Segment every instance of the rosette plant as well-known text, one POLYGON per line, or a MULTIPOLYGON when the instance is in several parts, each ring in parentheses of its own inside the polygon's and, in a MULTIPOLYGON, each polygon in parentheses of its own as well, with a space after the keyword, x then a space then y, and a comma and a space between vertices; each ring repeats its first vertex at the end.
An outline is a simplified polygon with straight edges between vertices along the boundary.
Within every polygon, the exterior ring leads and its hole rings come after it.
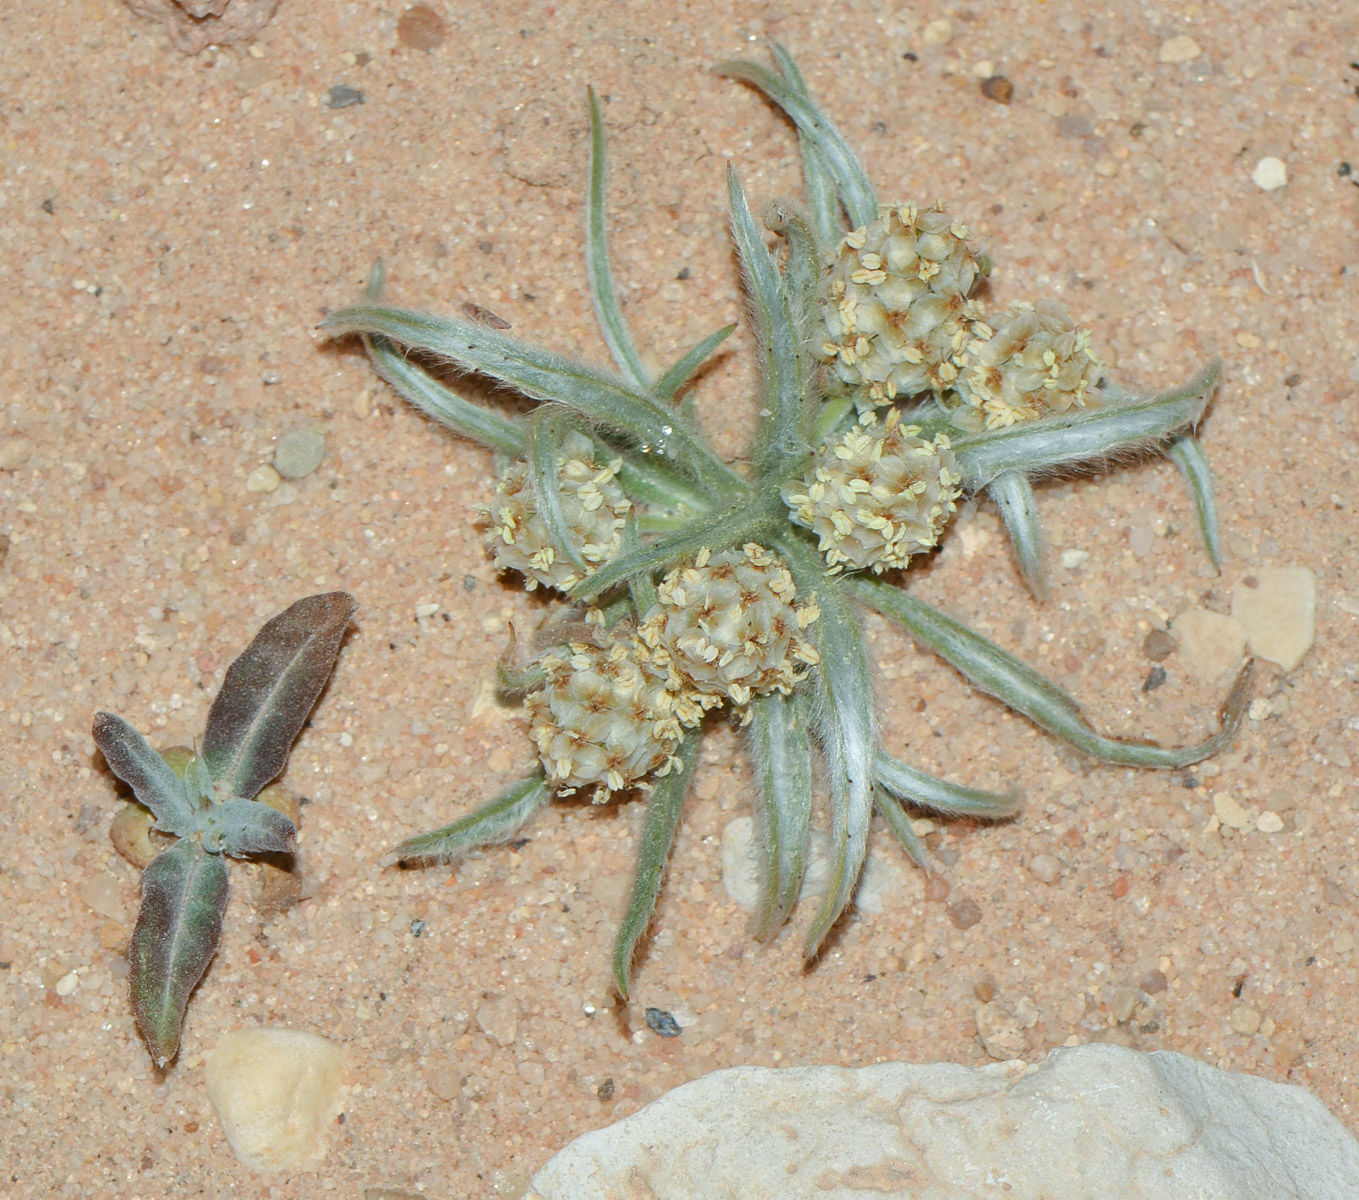
POLYGON ((803 943, 812 957, 854 894, 875 810, 918 864, 926 859, 910 810, 1000 819, 1016 812, 1017 798, 931 777, 894 757, 877 735, 871 667, 857 611, 868 607, 897 622, 974 684, 1056 736, 1103 762, 1150 768, 1183 766, 1212 754, 1232 737, 1247 692, 1244 673, 1223 709, 1221 732, 1196 745, 1172 748, 1102 736, 1086 723, 1074 698, 1017 658, 910 593, 910 562, 936 547, 963 493, 989 493, 1003 512, 1024 577, 1042 594, 1041 537, 1032 479, 1167 449, 1187 467, 1210 550, 1217 546, 1210 481, 1193 432, 1217 383, 1218 364, 1163 395, 1132 397, 1105 383, 1088 333, 1044 300, 989 319, 974 289, 989 268, 966 228, 935 204, 879 203, 858 159, 810 97, 792 57, 775 45, 776 72, 742 61, 719 70, 759 86, 798 127, 806 200, 773 202, 762 221, 778 240, 772 251, 733 169, 726 185, 759 360, 758 431, 743 464, 721 461, 698 430, 684 384, 734 327, 717 330, 658 377, 648 373, 628 331, 612 281, 605 227, 605 148, 599 107, 593 93, 585 258, 593 302, 615 369, 599 369, 511 339, 495 328, 384 305, 380 264, 364 304, 329 315, 323 329, 362 335, 378 373, 419 410, 511 461, 486 509, 487 545, 497 565, 567 601, 535 634, 527 660, 502 659, 503 690, 524 695, 540 769, 476 811, 394 850, 402 865, 453 861, 486 844, 507 839, 556 794, 587 791, 598 801, 634 788, 647 804, 634 885, 612 957, 616 987, 626 997, 635 945, 650 919, 706 724, 723 708, 743 725, 758 781, 754 804, 761 882, 753 934, 768 940, 786 923, 803 882, 818 777, 828 798, 830 876, 803 943), (423 358, 488 378, 538 402, 528 416, 511 416, 465 400, 427 369, 423 358))
POLYGON ((105 711, 95 715, 92 736, 113 773, 130 786, 137 802, 155 818, 151 830, 176 839, 143 869, 141 906, 128 951, 134 1020, 157 1066, 164 1067, 178 1052, 187 1003, 219 945, 230 885, 225 859, 293 854, 297 830, 288 815, 255 798, 282 772, 292 746, 333 669, 342 639, 357 605, 348 593, 336 592, 305 597, 264 624, 248 648, 228 668, 221 688, 210 709, 201 746, 196 752, 180 747, 159 753, 126 720, 105 711))

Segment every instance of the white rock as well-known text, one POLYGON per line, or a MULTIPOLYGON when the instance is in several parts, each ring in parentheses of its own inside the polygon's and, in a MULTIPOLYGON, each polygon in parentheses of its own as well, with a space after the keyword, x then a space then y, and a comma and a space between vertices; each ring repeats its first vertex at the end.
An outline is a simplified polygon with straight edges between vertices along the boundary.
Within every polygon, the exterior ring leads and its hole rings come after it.
POLYGON ((1177 615, 1171 623, 1174 635, 1179 642, 1178 661, 1189 674, 1202 682, 1209 683, 1218 681, 1241 662, 1246 648, 1246 632, 1243 626, 1232 617, 1199 609, 1189 609, 1177 615))
POLYGON ((1260 568, 1237 583, 1232 592, 1232 617, 1244 627, 1252 653, 1276 663, 1286 671, 1294 670, 1311 647, 1315 637, 1316 579, 1312 571, 1304 567, 1260 568))
POLYGON ((577 1138, 533 1176, 525 1200, 713 1200, 736 1196, 749 1200, 967 1200, 1003 1195, 1009 1200, 1195 1200, 1332 1200, 1359 1195, 1359 1144, 1317 1099, 1301 1088, 1223 1071, 1170 1051, 1146 1054, 1108 1043, 1054 1051, 1041 1065, 1010 1062, 979 1068, 891 1063, 857 1069, 814 1067, 779 1070, 745 1067, 716 1072, 671 1092, 622 1122, 577 1138))
POLYGON ((1284 186, 1288 180, 1286 163, 1274 156, 1261 157, 1252 171, 1251 180, 1263 190, 1272 191, 1284 186))
POLYGON ((325 1134, 340 1109, 345 1057, 340 1047, 316 1034, 274 1027, 255 1027, 229 1033, 217 1043, 205 1070, 208 1095, 237 1160, 258 1171, 315 1169, 325 1156, 325 1134))

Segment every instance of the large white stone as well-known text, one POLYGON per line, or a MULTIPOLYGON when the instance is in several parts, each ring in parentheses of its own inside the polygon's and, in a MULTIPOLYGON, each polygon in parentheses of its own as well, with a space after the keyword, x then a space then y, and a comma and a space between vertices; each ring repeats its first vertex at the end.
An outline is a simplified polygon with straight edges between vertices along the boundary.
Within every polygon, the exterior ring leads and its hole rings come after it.
POLYGON ((325 1133, 342 1107, 344 1056, 341 1048, 317 1034, 274 1027, 255 1027, 228 1033, 218 1042, 205 1067, 208 1095, 233 1151, 240 1162, 258 1171, 315 1169, 325 1156, 325 1133))
POLYGON ((978 1068, 893 1063, 856 1069, 818 1067, 777 1070, 749 1067, 720 1071, 674 1090, 622 1122, 577 1138, 534 1176, 525 1200, 720 1200, 1028 1200, 1336 1200, 1359 1196, 1359 1144, 1314 1096, 1298 1087, 1223 1071, 1174 1052, 1143 1053, 1107 1043, 1057 1050, 1038 1065, 1009 1062, 978 1068))

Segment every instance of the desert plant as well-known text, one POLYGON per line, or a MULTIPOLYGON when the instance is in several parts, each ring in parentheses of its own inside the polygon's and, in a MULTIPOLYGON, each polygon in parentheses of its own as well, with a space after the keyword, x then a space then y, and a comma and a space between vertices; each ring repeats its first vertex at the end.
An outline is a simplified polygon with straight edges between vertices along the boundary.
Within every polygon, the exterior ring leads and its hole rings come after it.
POLYGON ((763 885, 753 933, 767 940, 788 920, 805 872, 817 751, 829 794, 831 877, 804 944, 811 957, 854 893, 875 808, 918 864, 926 859, 907 808, 993 818, 1014 814, 1018 799, 936 779, 899 762, 877 740, 868 655, 855 612, 864 605, 899 623, 980 688, 1097 760, 1141 767, 1177 767, 1211 755, 1232 737, 1247 690, 1244 672, 1224 707, 1219 734, 1180 749, 1103 737, 1087 726, 1074 699, 1013 656, 903 589, 903 567, 938 543, 963 491, 991 493, 1006 518, 1024 577, 1041 596, 1043 560, 1032 478, 1170 446, 1189 466, 1205 534, 1215 546, 1211 483, 1193 432, 1219 377, 1216 362, 1177 390, 1138 399, 1104 386, 1089 335, 1050 302, 1021 307, 990 323, 974 288, 989 266, 964 227, 936 206, 879 203, 856 157, 810 98, 794 60, 776 45, 777 74, 745 61, 721 69, 761 87, 796 122, 801 143, 807 201, 773 203, 763 221, 781 242, 771 253, 734 171, 727 178, 732 224, 759 350, 761 422, 743 471, 717 458, 697 429, 684 384, 733 327, 713 333, 657 378, 644 369, 612 286, 604 219, 605 148, 599 106, 591 92, 586 261, 594 304, 617 373, 577 363, 482 326, 382 305, 383 268, 374 270, 366 303, 328 316, 325 330, 362 335, 377 371, 409 402, 447 426, 513 460, 488 508, 488 548, 497 565, 564 594, 573 607, 543 623, 527 663, 502 662, 504 689, 525 695, 541 769, 470 815, 394 850, 402 865, 451 861, 511 835, 556 793, 584 791, 597 800, 636 786, 647 800, 636 879, 612 958, 617 989, 626 997, 634 947, 649 921, 697 756, 705 713, 725 706, 744 724, 759 783, 754 802, 763 885), (526 418, 468 403, 418 363, 420 353, 489 378, 540 403, 526 418))
MULTIPOLYGON (((143 869, 141 906, 129 948, 132 1005, 136 1023, 155 1062, 163 1068, 177 1054, 187 1003, 219 945, 230 886, 224 858, 292 854, 297 830, 290 817, 256 798, 283 770, 291 747, 331 673, 357 603, 345 592, 306 597, 265 623, 249 646, 230 666, 207 718, 201 749, 158 752, 129 723, 112 713, 96 713, 92 735, 112 772, 131 787, 137 803, 155 817, 151 829, 176 839, 143 869)), ((114 834, 125 838, 135 821, 123 821, 114 834)))

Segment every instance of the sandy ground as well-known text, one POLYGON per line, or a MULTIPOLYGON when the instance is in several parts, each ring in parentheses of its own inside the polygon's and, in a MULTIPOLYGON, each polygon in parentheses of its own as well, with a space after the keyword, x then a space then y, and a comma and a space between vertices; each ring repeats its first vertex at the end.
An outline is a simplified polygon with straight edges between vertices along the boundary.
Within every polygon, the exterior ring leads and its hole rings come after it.
MULTIPOLYGON (((1203 6, 1039 3, 775 5, 537 3, 446 7, 446 40, 428 52, 401 44, 402 4, 285 2, 254 45, 185 54, 114 0, 6 6, 0 63, 1 525, 10 543, 0 575, 0 789, 0 1196, 356 1195, 385 1186, 441 1197, 511 1195, 557 1147, 705 1071, 735 1064, 870 1063, 886 1059, 984 1061, 976 1012, 1029 1058, 1070 1040, 1116 1039, 1308 1086, 1354 1129, 1359 977, 1355 938, 1359 648, 1354 499, 1359 393, 1359 187, 1359 35, 1349 4, 1203 6), (402 873, 378 861, 395 840, 463 813, 517 776, 530 757, 522 716, 486 701, 509 619, 532 623, 533 603, 490 571, 472 523, 494 482, 491 456, 424 423, 376 381, 355 344, 325 344, 315 322, 355 297, 372 260, 386 259, 395 300, 448 312, 474 301, 512 322, 514 335, 603 362, 584 284, 581 243, 586 83, 606 97, 616 269, 639 340, 660 363, 742 312, 722 198, 729 159, 757 203, 799 187, 789 126, 752 91, 709 73, 723 57, 762 55, 767 35, 787 42, 885 194, 943 199, 992 249, 994 300, 1057 294, 1089 325, 1129 386, 1170 386, 1219 353, 1228 370, 1202 435, 1217 472, 1230 554, 1221 578, 1206 567, 1174 468, 1155 463, 1044 490, 1052 547, 1089 552, 1040 607, 1019 587, 994 513, 981 509, 912 585, 1070 686, 1102 729, 1180 739, 1206 732, 1225 686, 1194 683, 1168 658, 1166 685, 1145 693, 1144 634, 1188 606, 1225 610, 1231 586, 1259 565, 1307 565, 1319 580, 1317 645, 1289 676, 1264 663, 1255 693, 1273 701, 1219 760, 1188 773, 1148 773, 1087 765, 870 619, 887 743, 924 768, 1028 796, 1023 818, 1003 828, 940 827, 938 880, 908 871, 888 912, 849 919, 813 971, 800 970, 796 931, 761 951, 721 884, 720 831, 745 810, 750 777, 731 731, 710 738, 630 1008, 612 1007, 605 969, 641 816, 640 806, 558 806, 532 825, 527 842, 456 869, 402 873), (306 593, 344 587, 363 603, 331 687, 297 746, 285 780, 303 796, 307 899, 285 916, 260 917, 239 886, 221 950, 192 1004, 179 1063, 153 1071, 129 1017, 123 951, 136 912, 137 876, 107 842, 119 795, 88 734, 94 710, 113 708, 164 745, 193 738, 228 663, 263 619, 306 593), (352 1061, 345 1115, 320 1174, 251 1179, 228 1151, 203 1089, 203 1059, 223 1032, 254 1022, 284 1022, 342 1042, 352 1061), (316 473, 268 492, 246 486, 282 433, 319 428, 328 450, 316 473), (1281 815, 1280 833, 1214 829, 1214 792, 1281 815), (1267 193, 1250 176, 1266 154, 1287 164, 1288 185, 1267 193), (674 1012, 684 1035, 656 1038, 641 1019, 646 1005, 674 1012), (1185 34, 1202 52, 1179 64, 1158 60, 1164 43, 1185 34), (979 70, 1014 84, 1008 107, 981 94, 979 70), (1026 866, 1043 852, 1060 861, 1051 885, 1026 866), (105 915, 81 900, 95 879, 105 915)), ((702 384, 699 407, 722 452, 735 457, 748 424, 753 355, 744 329, 702 384)), ((874 854, 905 864, 884 829, 874 854)))

